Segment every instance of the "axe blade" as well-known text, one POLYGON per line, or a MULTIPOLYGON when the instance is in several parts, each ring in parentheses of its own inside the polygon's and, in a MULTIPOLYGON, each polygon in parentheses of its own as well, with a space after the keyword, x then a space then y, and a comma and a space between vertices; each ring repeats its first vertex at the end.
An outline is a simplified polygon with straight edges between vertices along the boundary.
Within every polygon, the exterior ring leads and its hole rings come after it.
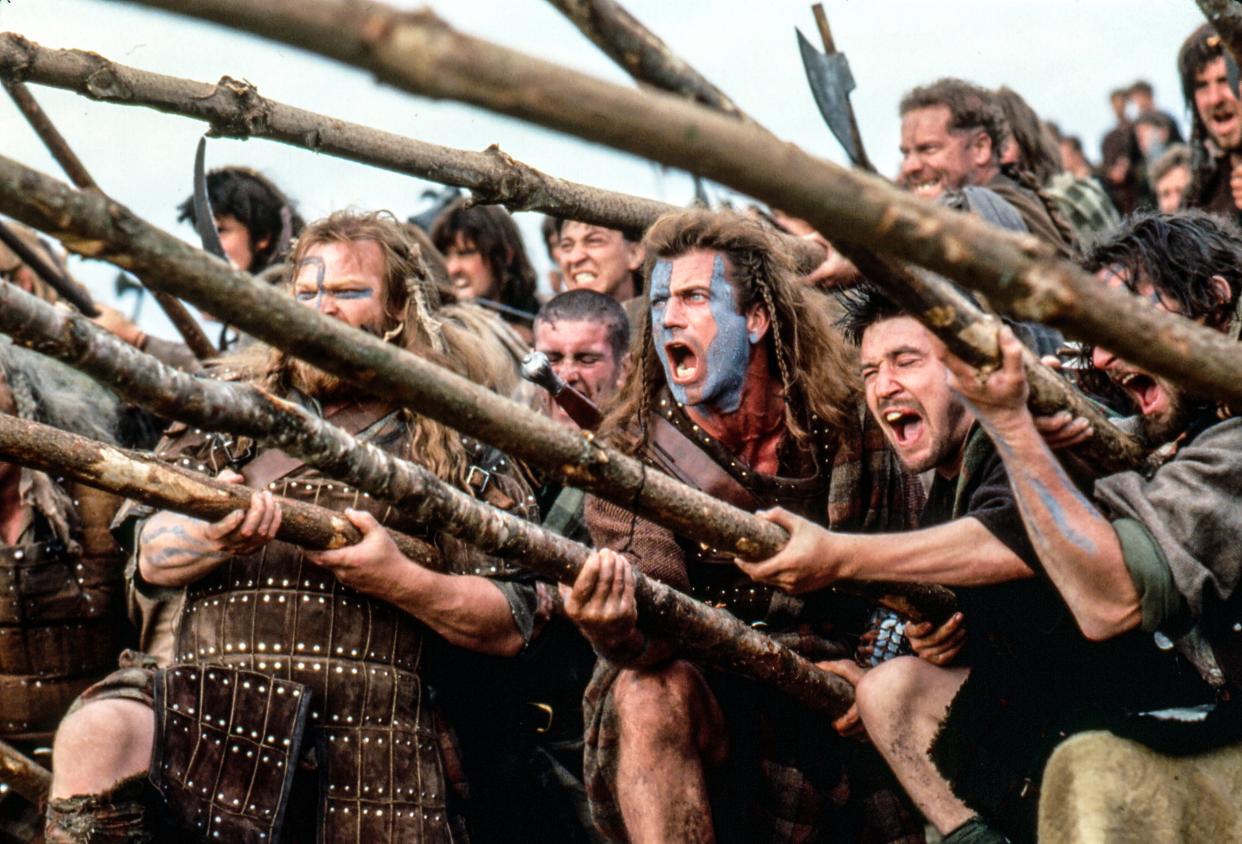
POLYGON ((800 53, 814 99, 829 129, 845 151, 852 164, 861 165, 861 157, 852 137, 849 113, 849 94, 856 87, 846 56, 842 53, 827 55, 816 49, 805 37, 800 30, 796 29, 800 53))
POLYGON ((195 220, 195 227, 199 235, 202 247, 207 252, 228 262, 228 260, 216 227, 208 193, 205 170, 205 158, 206 136, 202 136, 198 142, 194 165, 193 205, 195 220))

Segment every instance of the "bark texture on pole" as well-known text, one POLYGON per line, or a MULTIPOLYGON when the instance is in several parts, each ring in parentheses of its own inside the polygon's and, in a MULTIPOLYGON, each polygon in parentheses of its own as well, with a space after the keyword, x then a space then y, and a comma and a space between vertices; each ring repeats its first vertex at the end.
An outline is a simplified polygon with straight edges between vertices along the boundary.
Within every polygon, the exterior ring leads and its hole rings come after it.
MULTIPOLYGON (((119 64, 90 51, 49 49, 13 33, 0 33, 0 77, 29 81, 73 91, 89 98, 116 104, 141 106, 209 123, 213 136, 244 139, 258 137, 431 181, 469 189, 475 203, 500 204, 513 211, 535 211, 639 234, 660 216, 679 207, 657 200, 606 190, 552 176, 515 159, 495 145, 481 152, 439 146, 287 105, 260 96, 254 84, 226 76, 213 84, 158 74, 119 64)), ((822 249, 792 237, 787 244, 807 271, 823 260, 822 249)))
POLYGON ((0 739, 0 783, 6 784, 16 793, 34 805, 40 806, 51 788, 51 773, 45 768, 29 758, 6 742, 0 739))
MULTIPOLYGON (((448 485, 423 468, 363 443, 297 406, 275 400, 252 386, 198 378, 171 368, 125 344, 83 318, 49 306, 12 285, 0 286, 0 328, 24 345, 73 365, 147 408, 200 427, 258 437, 330 475, 397 506, 396 526, 454 535, 553 580, 573 582, 590 549, 484 503, 448 485)), ((759 680, 773 683, 809 705, 841 712, 851 702, 839 694, 849 687, 825 680, 818 669, 725 612, 711 608, 640 573, 637 588, 642 626, 667 638, 681 651, 759 680)), ((6 452, 5 417, 0 417, 0 455, 42 469, 45 461, 56 461, 57 470, 157 506, 215 520, 248 502, 249 489, 202 479, 201 475, 151 461, 146 485, 125 486, 125 473, 101 474, 119 464, 118 450, 84 445, 59 434, 48 434, 47 448, 36 454, 39 440, 24 439, 21 452, 6 452), (201 484, 192 497, 178 492, 187 483, 205 484, 233 497, 219 501, 203 493, 201 484), (198 510, 179 509, 192 503, 198 510)), ((289 541, 320 547, 335 547, 357 539, 354 532, 348 537, 316 537, 313 544, 289 535, 289 541)), ((415 554, 402 550, 420 562, 437 556, 433 545, 406 537, 415 554)), ((330 513, 334 530, 352 529, 340 514, 330 513)), ((288 521, 295 503, 281 500, 288 521)))
MULTIPOLYGON (((16 81, 4 81, 4 87, 52 155, 57 161, 73 183, 80 189, 100 189, 89 172, 30 92, 23 82, 16 81)), ((199 325, 179 301, 163 292, 155 291, 154 298, 183 338, 193 354, 200 360, 213 357, 218 353, 199 325)))
MULTIPOLYGON (((763 559, 776 553, 789 538, 783 529, 683 484, 582 433, 569 430, 546 417, 392 345, 294 302, 288 295, 254 283, 249 276, 142 221, 125 208, 94 193, 73 191, 62 183, 0 156, 0 209, 60 238, 72 250, 147 274, 164 289, 190 301, 234 325, 376 395, 386 397, 551 472, 569 484, 594 493, 689 538, 747 559, 763 559)), ((941 619, 954 603, 947 589, 887 583, 882 589, 926 609, 916 614, 941 619)), ((348 471, 356 461, 347 455, 350 445, 342 439, 338 450, 324 457, 339 459, 339 467, 326 474, 348 471)), ((138 353, 130 348, 117 348, 117 355, 138 353)), ((395 483, 390 476, 381 476, 375 483, 395 483)), ((361 479, 354 485, 367 489, 361 479)))
MULTIPOLYGON (((214 522, 234 511, 247 508, 253 490, 245 486, 225 483, 195 472, 161 462, 146 455, 93 440, 13 416, 0 414, 0 458, 55 475, 68 475, 88 485, 165 510, 169 510, 214 522)), ((303 502, 278 498, 283 515, 277 538, 312 549, 333 549, 358 542, 362 536, 342 514, 303 502)), ((440 553, 429 542, 389 530, 400 551, 423 566, 440 567, 440 553)))
POLYGON ((771 137, 766 131, 669 95, 617 86, 455 31, 429 12, 404 13, 378 2, 359 5, 331 0, 273 0, 260 7, 242 0, 133 0, 140 3, 240 28, 372 71, 381 80, 420 95, 466 102, 605 144, 706 176, 803 218, 831 241, 887 252, 987 294, 989 301, 1017 318, 1046 323, 1075 338, 1108 348, 1136 364, 1214 398, 1242 403, 1242 346, 1189 320, 1154 309, 1135 296, 1103 285, 1034 237, 1001 231, 974 217, 950 211, 900 191, 878 177, 836 166, 771 137))
POLYGON ((745 120, 750 119, 728 96, 670 50, 663 40, 650 31, 615 0, 548 0, 560 11, 586 36, 636 80, 663 90, 675 92, 726 114, 745 120))
MULTIPOLYGON (((956 355, 972 365, 984 369, 995 369, 1000 364, 997 336, 1002 322, 983 311, 951 284, 940 277, 919 268, 910 268, 869 250, 850 247, 844 251, 865 276, 883 288, 884 292, 923 323, 956 355)), ((1136 438, 1120 430, 1105 413, 1054 371, 1040 362, 1037 356, 1024 346, 1023 361, 1029 385, 1028 403, 1034 415, 1051 415, 1064 410, 1088 420, 1095 432, 1092 437, 1070 450, 1098 472, 1105 474, 1144 467, 1149 455, 1136 438)))
MULTIPOLYGON (((914 272, 898 262, 860 246, 850 245, 844 251, 869 280, 879 285, 939 337, 952 352, 977 367, 992 368, 999 366, 999 349, 995 336, 1000 325, 952 286, 925 272, 914 272)), ((611 0, 551 0, 594 41, 612 39, 612 49, 604 50, 637 80, 668 91, 758 123, 730 105, 732 111, 698 95, 698 87, 680 82, 681 77, 651 72, 650 67, 669 54, 668 47, 611 0), (653 56, 634 58, 632 53, 647 49, 653 56)), ((1030 406, 1037 415, 1050 415, 1065 409, 1090 421, 1095 435, 1073 450, 1090 466, 1105 474, 1141 466, 1147 454, 1137 440, 1112 424, 1106 414, 1026 350, 1024 361, 1030 385, 1030 406)), ((812 7, 828 53, 836 52, 821 3, 812 7)), ((852 108, 847 98, 851 128, 866 170, 875 171, 865 159, 852 108)), ((669 57, 713 91, 719 91, 698 73, 675 57, 669 57)))

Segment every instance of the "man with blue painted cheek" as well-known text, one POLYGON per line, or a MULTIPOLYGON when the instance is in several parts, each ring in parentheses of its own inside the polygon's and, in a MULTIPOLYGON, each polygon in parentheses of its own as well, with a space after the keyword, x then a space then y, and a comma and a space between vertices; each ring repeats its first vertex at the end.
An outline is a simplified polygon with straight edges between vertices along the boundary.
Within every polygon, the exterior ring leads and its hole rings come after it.
MULTIPOLYGON (((795 644, 807 656, 820 660, 848 657, 870 610, 862 601, 824 593, 795 598, 751 581, 728 556, 648 522, 611 503, 588 496, 586 519, 596 548, 572 588, 564 587, 566 611, 601 655, 585 698, 587 788, 595 823, 608 838, 633 841, 805 840, 828 834, 841 840, 922 841, 921 826, 871 747, 841 738, 808 711, 774 691, 676 657, 670 643, 648 638, 635 626, 634 567, 795 644)), ((630 371, 602 428, 621 449, 693 486, 750 511, 779 504, 824 524, 850 531, 910 527, 922 493, 885 447, 882 432, 864 414, 849 351, 833 328, 819 296, 800 285, 793 262, 775 231, 736 215, 694 210, 668 214, 653 225, 644 240, 649 308, 642 319, 630 371)))
MULTIPOLYGON (((1094 349, 1093 365, 1129 395, 1139 413, 1138 428, 1161 462, 1158 469, 1120 472, 1097 480, 1089 498, 1075 487, 1039 437, 1026 405, 1028 388, 1016 340, 1007 331, 1001 334, 1002 367, 985 374, 946 354, 951 384, 967 401, 1002 457, 1029 536, 1043 566, 1086 637, 1104 642, 1138 629, 1186 656, 1206 684, 1204 695, 1181 707, 1141 713, 1101 731, 1079 734, 1060 745, 1046 767, 1039 811, 1040 842, 1238 840, 1242 829, 1242 603, 1242 507, 1242 422, 1228 406, 1140 367, 1103 348, 1094 349)), ((1237 339, 1240 333, 1239 296, 1242 291, 1242 233, 1224 218, 1197 212, 1131 217, 1110 239, 1095 245, 1086 265, 1104 284, 1129 290, 1160 310, 1177 314, 1237 339)))

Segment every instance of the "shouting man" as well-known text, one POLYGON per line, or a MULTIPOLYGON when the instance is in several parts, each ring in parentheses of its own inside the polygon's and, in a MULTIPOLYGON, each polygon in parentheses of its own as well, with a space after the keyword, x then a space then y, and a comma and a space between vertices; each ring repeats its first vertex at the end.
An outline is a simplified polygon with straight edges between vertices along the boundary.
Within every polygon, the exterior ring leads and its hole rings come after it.
MULTIPOLYGON (((1242 491, 1242 422, 1213 399, 1151 373, 1105 349, 1096 347, 1092 363, 1130 396, 1139 412, 1139 431, 1167 462, 1148 472, 1126 471, 1097 480, 1089 499, 1071 482, 1036 430, 1026 405, 1027 387, 1015 340, 1006 332, 1001 339, 1003 366, 982 374, 948 355, 953 383, 996 443, 1038 559, 1086 636, 1105 641, 1140 629, 1167 647, 1176 646, 1198 670, 1210 691, 1179 712, 1134 718, 1112 727, 1113 733, 1086 733, 1063 744, 1048 763, 1040 806, 1041 842, 1128 840, 1235 840, 1242 832, 1242 802, 1236 785, 1242 773, 1240 698, 1242 694, 1241 594, 1242 566, 1238 498, 1242 491)), ((1094 249, 1088 265, 1105 284, 1131 291, 1157 307, 1237 337, 1242 276, 1242 237, 1231 224, 1199 211, 1170 216, 1139 215, 1094 249)))
MULTIPOLYGON (((533 632, 534 589, 493 578, 500 565, 450 537, 435 537, 454 576, 429 570, 402 556, 380 524, 394 517, 393 509, 276 451, 259 449, 251 441, 175 427, 158 450, 161 457, 255 487, 248 507, 212 524, 169 512, 153 513, 137 524, 138 571, 145 582, 187 590, 171 667, 156 673, 137 660, 86 692, 59 729, 54 752, 56 772, 48 809, 48 841, 144 840, 151 828, 187 827, 210 840, 269 840, 283 833, 322 841, 394 840, 449 841, 455 836, 441 753, 441 732, 423 679, 450 645, 497 655, 517 653, 533 632), (356 546, 313 553, 274 539, 282 516, 276 494, 343 511, 365 537, 356 546)), ((417 249, 397 223, 384 215, 341 212, 312 224, 300 237, 294 256, 293 296, 305 306, 452 366, 466 376, 484 380, 475 338, 448 319, 440 319, 417 249)), ((502 457, 468 445, 445 427, 358 392, 350 382, 271 349, 244 359, 247 377, 375 445, 418 461, 443 478, 501 505, 524 507, 530 500, 502 457)))
POLYGON ((922 812, 952 844, 1006 840, 974 814, 981 813, 1015 840, 1033 839, 1039 774, 1058 737, 1115 706, 1121 690, 1136 686, 1136 677, 1155 694, 1174 667, 1142 636, 1105 648, 1086 643, 1043 574, 1025 531, 999 455, 962 400, 949 389, 936 338, 920 322, 877 291, 866 289, 843 299, 847 312, 846 331, 860 346, 860 366, 867 404, 902 463, 910 472, 931 472, 933 479, 918 530, 899 534, 836 534, 779 509, 763 515, 791 531, 791 542, 772 560, 742 565, 755 579, 797 593, 825 586, 838 579, 941 583, 957 590, 960 611, 935 631, 928 622, 905 627, 917 657, 898 657, 869 670, 857 683, 857 704, 866 731, 922 812))
POLYGON ((1205 23, 1195 30, 1183 43, 1178 55, 1178 68, 1185 102, 1192 115, 1191 148, 1194 169, 1183 207, 1202 209, 1229 216, 1236 221, 1242 206, 1242 106, 1237 93, 1236 68, 1232 84, 1230 77, 1231 57, 1211 24, 1205 23))
POLYGON ((643 264, 644 254, 642 245, 621 231, 575 220, 561 220, 560 224, 557 258, 567 289, 587 288, 611 296, 624 304, 642 293, 642 277, 639 271, 643 264))
MULTIPOLYGON (((632 565, 774 634, 793 634, 807 653, 821 659, 843 656, 841 629, 861 629, 867 607, 821 594, 797 601, 749 581, 729 557, 649 523, 608 502, 589 497, 586 517, 597 547, 566 599, 566 609, 602 657, 586 697, 587 785, 596 824, 611 837, 633 841, 774 840, 801 840, 825 828, 844 838, 856 833, 885 841, 921 840, 921 830, 885 785, 869 751, 828 734, 811 714, 764 688, 675 659, 666 643, 648 640, 635 626, 632 565)), ((664 216, 645 237, 649 302, 631 370, 604 425, 634 454, 691 485, 750 510, 780 504, 833 527, 870 531, 907 525, 917 498, 909 477, 896 466, 875 427, 863 422, 847 352, 812 293, 802 287, 776 233, 744 217, 693 210, 664 216)))

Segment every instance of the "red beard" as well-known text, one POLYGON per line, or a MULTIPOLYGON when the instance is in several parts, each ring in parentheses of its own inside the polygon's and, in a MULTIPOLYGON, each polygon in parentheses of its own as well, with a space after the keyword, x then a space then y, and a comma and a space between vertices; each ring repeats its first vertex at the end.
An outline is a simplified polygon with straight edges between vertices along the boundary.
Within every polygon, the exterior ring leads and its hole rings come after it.
POLYGON ((330 400, 340 397, 349 390, 345 381, 338 376, 324 371, 299 359, 293 359, 290 363, 291 385, 304 394, 321 401, 330 400))

